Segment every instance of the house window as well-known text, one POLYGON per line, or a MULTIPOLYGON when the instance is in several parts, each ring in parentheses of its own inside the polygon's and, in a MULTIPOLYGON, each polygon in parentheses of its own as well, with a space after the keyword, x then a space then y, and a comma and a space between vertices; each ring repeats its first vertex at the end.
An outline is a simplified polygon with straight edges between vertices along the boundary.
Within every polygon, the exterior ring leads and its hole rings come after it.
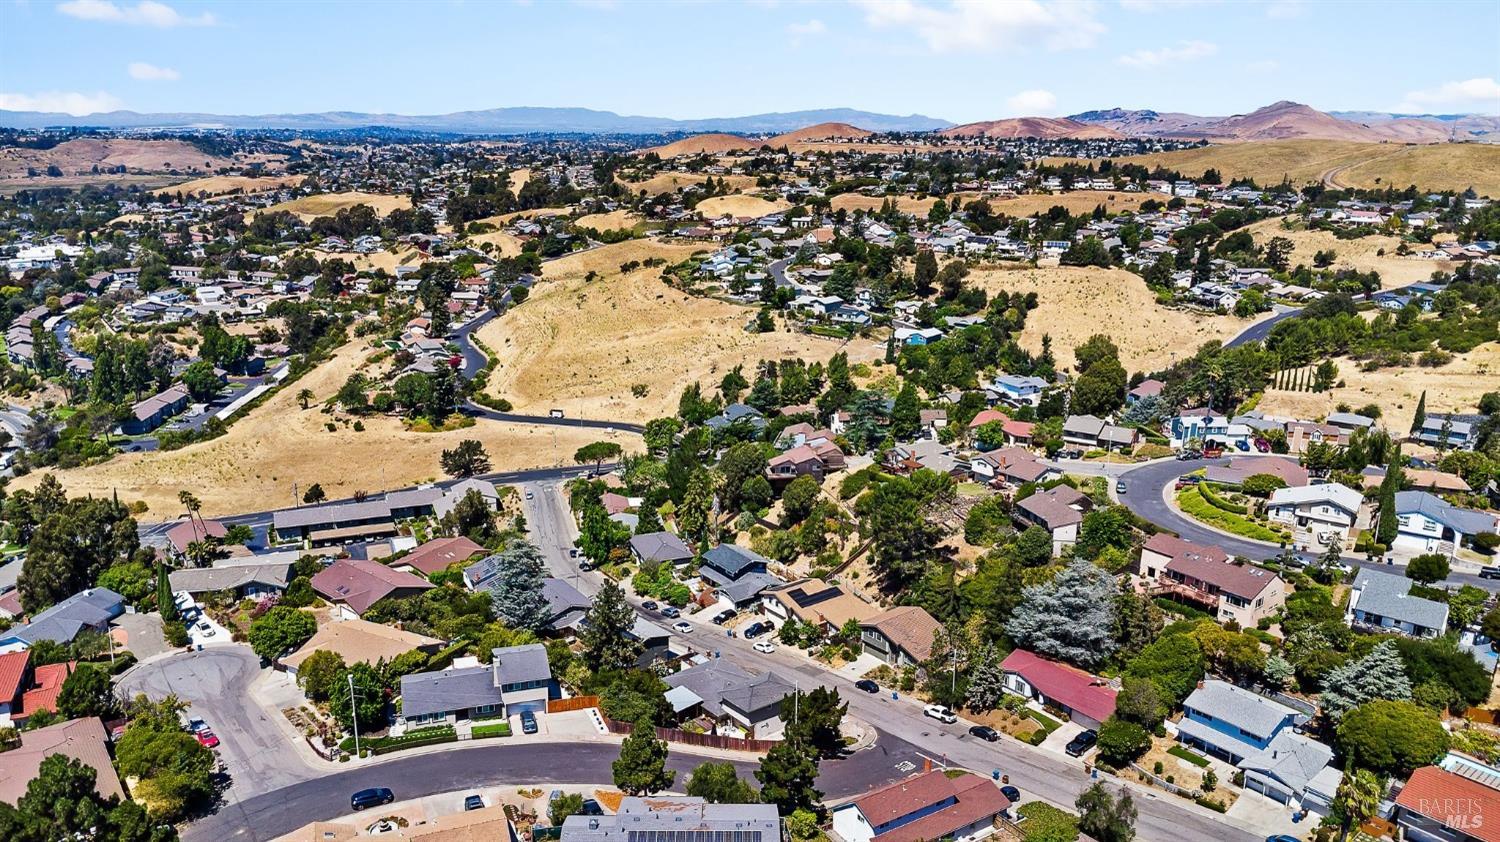
POLYGON ((494 704, 476 706, 472 711, 477 714, 486 714, 494 712, 500 707, 494 704))

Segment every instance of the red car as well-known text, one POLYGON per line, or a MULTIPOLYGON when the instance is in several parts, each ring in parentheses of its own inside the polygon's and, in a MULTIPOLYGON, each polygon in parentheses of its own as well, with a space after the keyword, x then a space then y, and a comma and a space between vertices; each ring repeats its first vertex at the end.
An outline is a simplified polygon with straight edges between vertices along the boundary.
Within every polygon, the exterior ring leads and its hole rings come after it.
POLYGON ((196 738, 202 745, 211 749, 217 747, 220 743, 219 738, 210 730, 206 728, 195 733, 196 738))

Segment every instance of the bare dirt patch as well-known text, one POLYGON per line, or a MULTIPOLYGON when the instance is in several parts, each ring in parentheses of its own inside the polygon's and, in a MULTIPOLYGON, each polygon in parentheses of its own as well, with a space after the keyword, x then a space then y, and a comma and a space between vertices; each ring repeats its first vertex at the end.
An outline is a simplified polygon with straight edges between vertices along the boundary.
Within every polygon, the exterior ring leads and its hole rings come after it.
POLYGON ((729 195, 712 197, 699 202, 696 209, 704 219, 718 218, 726 214, 735 217, 758 217, 788 209, 791 205, 780 198, 774 201, 747 195, 729 195))
POLYGON ((990 291, 1036 292, 1040 305, 1029 316, 1019 344, 1032 353, 1039 351, 1043 334, 1051 335, 1053 353, 1061 366, 1073 365, 1072 349, 1096 333, 1105 333, 1119 346, 1122 363, 1128 371, 1152 371, 1191 355, 1203 342, 1231 339, 1253 321, 1160 306, 1141 278, 1124 270, 1083 267, 1031 267, 1018 265, 1014 268, 988 268, 971 272, 969 282, 990 291))
MULTIPOLYGON (((755 314, 750 308, 706 298, 690 296, 664 285, 657 269, 640 269, 621 276, 619 264, 658 255, 677 262, 700 248, 637 240, 596 249, 545 265, 544 278, 527 301, 481 329, 478 336, 501 360, 490 380, 490 392, 511 401, 519 412, 562 408, 571 416, 642 421, 674 412, 681 389, 695 380, 712 390, 725 371, 740 363, 751 369, 759 360, 792 357, 825 361, 842 348, 836 341, 782 331, 765 334, 746 333, 744 326, 755 314), (631 392, 638 384, 647 390, 642 398, 631 392), (591 282, 582 279, 592 270, 601 278, 591 282)), ((856 341, 846 347, 852 359, 872 360, 880 355, 875 343, 856 341)))
POLYGON ((1273 237, 1284 237, 1294 244, 1291 265, 1300 263, 1311 266, 1316 251, 1331 250, 1337 255, 1332 268, 1352 268, 1364 272, 1375 271, 1380 274, 1382 288, 1391 288, 1428 280, 1434 270, 1452 271, 1454 265, 1448 261, 1437 261, 1395 255, 1400 239, 1392 236, 1372 235, 1355 239, 1339 239, 1328 231, 1290 230, 1284 229, 1281 218, 1259 221, 1248 228, 1258 245, 1264 246, 1273 237))
MULTIPOLYGON (((124 501, 144 500, 149 506, 147 520, 169 517, 179 509, 178 492, 186 488, 203 500, 203 514, 213 516, 301 504, 291 496, 294 482, 302 490, 317 481, 331 498, 350 496, 358 490, 379 491, 442 478, 439 455, 465 438, 481 440, 496 471, 569 464, 577 448, 591 441, 611 437, 629 451, 638 447, 636 437, 613 432, 480 421, 472 427, 441 433, 408 433, 400 419, 377 416, 363 419, 363 433, 337 422, 335 433, 324 426, 336 418, 318 409, 355 370, 380 375, 384 366, 369 367, 365 361, 374 351, 360 340, 345 346, 331 359, 233 425, 223 437, 174 451, 122 455, 101 465, 55 472, 69 494, 118 495, 124 501), (308 410, 302 410, 294 397, 304 387, 316 395, 308 410)), ((16 487, 33 487, 40 477, 40 471, 16 480, 16 487)))
POLYGON ((1372 372, 1360 371, 1358 361, 1342 357, 1335 360, 1343 384, 1323 393, 1292 392, 1268 389, 1257 407, 1269 415, 1310 419, 1323 418, 1343 402, 1356 409, 1372 403, 1381 408, 1383 423, 1393 429, 1404 430, 1410 422, 1422 393, 1426 393, 1426 409, 1430 412, 1474 412, 1480 397, 1500 385, 1500 343, 1488 343, 1464 354, 1457 354, 1449 364, 1438 368, 1412 367, 1382 369, 1372 372))

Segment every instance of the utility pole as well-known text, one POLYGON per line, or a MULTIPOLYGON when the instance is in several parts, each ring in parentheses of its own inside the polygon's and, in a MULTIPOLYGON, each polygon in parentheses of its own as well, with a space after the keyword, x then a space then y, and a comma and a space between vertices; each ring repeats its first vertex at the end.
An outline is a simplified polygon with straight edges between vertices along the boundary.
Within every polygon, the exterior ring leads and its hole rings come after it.
POLYGON ((360 757, 360 751, 357 716, 357 703, 352 671, 347 674, 351 707, 351 719, 353 727, 353 732, 356 758, 360 757))

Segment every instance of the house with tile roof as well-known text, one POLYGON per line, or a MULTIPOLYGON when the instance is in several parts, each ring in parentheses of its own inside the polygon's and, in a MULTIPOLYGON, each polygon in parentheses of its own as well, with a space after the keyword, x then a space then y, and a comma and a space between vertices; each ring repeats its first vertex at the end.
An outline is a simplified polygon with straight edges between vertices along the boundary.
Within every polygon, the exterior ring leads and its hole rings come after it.
POLYGON ((1467 842, 1474 839, 1483 842, 1500 842, 1500 792, 1491 784, 1483 782, 1476 776, 1435 766, 1427 766, 1415 770, 1397 794, 1392 819, 1407 839, 1425 842, 1467 842))
POLYGON ((31 662, 31 654, 27 649, 0 654, 0 725, 21 728, 31 716, 42 711, 57 712, 56 701, 67 678, 75 669, 74 661, 34 666, 31 662))
POLYGON ((410 573, 394 569, 378 562, 358 559, 340 559, 311 577, 311 586, 318 594, 337 606, 342 616, 357 618, 377 602, 386 598, 402 598, 416 595, 435 586, 425 579, 410 573))
POLYGON ((1362 630, 1385 633, 1396 632, 1418 638, 1436 638, 1446 631, 1450 607, 1445 603, 1410 594, 1413 581, 1405 577, 1362 568, 1357 574, 1349 595, 1345 620, 1351 627, 1362 630))
POLYGON ((1096 729, 1114 713, 1117 691, 1103 679, 1063 662, 1052 660, 1023 649, 1015 649, 1000 664, 1004 674, 1003 683, 1007 690, 1021 697, 1063 710, 1071 720, 1089 729, 1096 729))
POLYGON ((846 842, 924 842, 928 840, 947 840, 951 842, 972 842, 995 834, 997 818, 1009 810, 1011 803, 999 789, 998 783, 977 775, 964 773, 950 777, 946 770, 934 769, 873 790, 832 810, 834 832, 846 842))
POLYGON ((863 651, 875 656, 887 664, 899 668, 923 663, 931 657, 934 639, 941 625, 920 606, 898 606, 881 612, 861 623, 861 641, 863 651))

